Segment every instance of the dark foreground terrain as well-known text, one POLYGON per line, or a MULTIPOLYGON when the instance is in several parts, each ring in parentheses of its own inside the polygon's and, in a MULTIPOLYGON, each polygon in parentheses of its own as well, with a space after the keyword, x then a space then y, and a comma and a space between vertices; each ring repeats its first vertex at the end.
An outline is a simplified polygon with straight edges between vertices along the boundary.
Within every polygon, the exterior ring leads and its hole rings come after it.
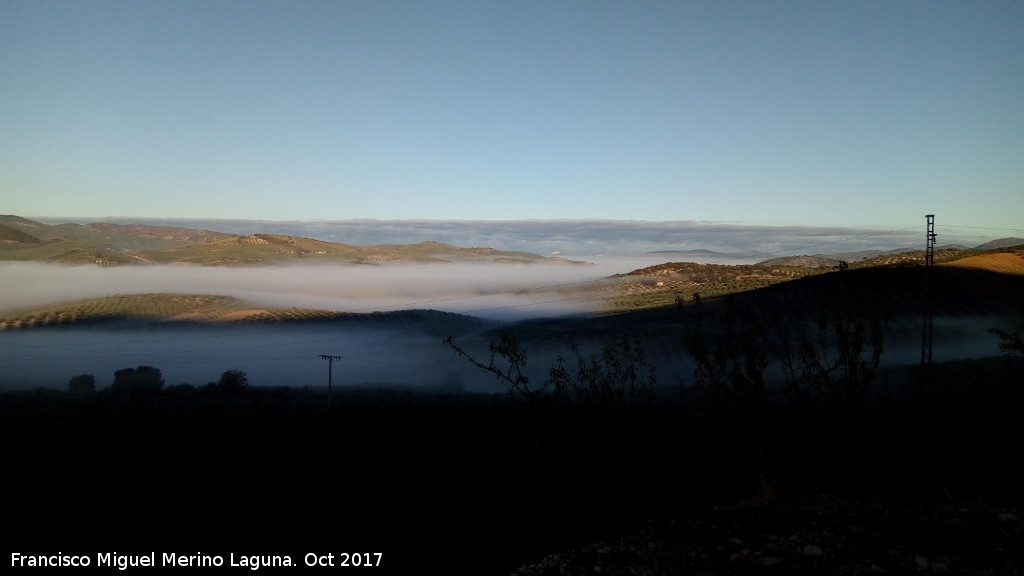
POLYGON ((640 402, 525 400, 503 396, 427 395, 379 390, 335 393, 329 406, 323 393, 300 389, 170 387, 159 391, 70 393, 44 390, 0 395, 0 445, 4 459, 6 548, 26 554, 152 553, 264 555, 288 555, 302 568, 306 553, 380 552, 388 573, 528 574, 919 573, 1011 574, 1022 567, 1020 438, 1024 437, 1024 368, 1019 357, 938 364, 926 387, 874 394, 861 405, 773 404, 707 407, 682 395, 640 402))

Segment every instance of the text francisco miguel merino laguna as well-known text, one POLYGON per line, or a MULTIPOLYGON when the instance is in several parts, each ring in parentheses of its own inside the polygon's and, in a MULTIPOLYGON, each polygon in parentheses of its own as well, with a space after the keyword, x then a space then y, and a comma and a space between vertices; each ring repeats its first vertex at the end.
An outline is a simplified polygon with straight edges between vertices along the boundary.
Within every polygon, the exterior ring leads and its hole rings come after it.
MULTIPOLYGON (((96 553, 95 557, 87 555, 66 555, 59 553, 52 555, 29 555, 13 552, 11 558, 11 567, 112 567, 122 570, 135 567, 218 567, 222 566, 243 567, 254 570, 264 567, 285 567, 295 565, 289 555, 241 555, 229 554, 227 561, 220 555, 207 555, 197 554, 191 555, 164 553, 159 556, 154 552, 141 555, 129 555, 115 553, 96 553)), ((311 554, 307 556, 307 565, 309 556, 316 556, 311 554)))

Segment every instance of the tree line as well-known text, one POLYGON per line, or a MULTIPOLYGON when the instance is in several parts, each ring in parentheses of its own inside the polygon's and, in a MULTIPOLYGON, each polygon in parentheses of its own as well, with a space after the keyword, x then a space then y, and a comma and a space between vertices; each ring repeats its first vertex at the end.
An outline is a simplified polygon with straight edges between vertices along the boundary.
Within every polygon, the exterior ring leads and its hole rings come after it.
MULTIPOLYGON (((165 384, 161 371, 153 366, 141 365, 134 368, 128 367, 116 370, 111 384, 108 389, 110 394, 121 395, 155 396, 164 390, 165 384)), ((239 393, 249 389, 249 381, 246 372, 236 369, 231 369, 223 372, 216 382, 209 382, 203 387, 208 390, 230 393, 239 393)), ((70 377, 67 386, 68 393, 77 396, 91 395, 97 391, 95 375, 90 374, 81 374, 70 377)), ((186 383, 175 387, 195 388, 186 383)))

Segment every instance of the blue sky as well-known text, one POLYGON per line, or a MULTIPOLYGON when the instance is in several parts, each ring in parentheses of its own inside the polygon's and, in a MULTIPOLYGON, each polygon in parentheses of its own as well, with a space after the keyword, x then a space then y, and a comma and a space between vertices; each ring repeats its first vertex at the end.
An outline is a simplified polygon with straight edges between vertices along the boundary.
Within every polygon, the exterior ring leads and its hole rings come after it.
POLYGON ((739 224, 895 228, 923 224, 923 214, 936 213, 938 223, 997 229, 992 236, 1010 236, 1024 228, 1024 2, 922 1, 575 2, 565 1, 129 1, 0 1, 0 212, 28 216, 296 219, 611 219, 726 222, 739 224))

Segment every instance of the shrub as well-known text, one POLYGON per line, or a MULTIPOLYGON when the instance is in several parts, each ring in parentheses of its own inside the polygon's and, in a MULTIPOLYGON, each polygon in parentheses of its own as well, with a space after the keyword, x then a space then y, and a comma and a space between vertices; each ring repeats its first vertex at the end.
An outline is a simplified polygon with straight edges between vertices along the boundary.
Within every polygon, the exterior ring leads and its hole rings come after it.
POLYGON ((764 328, 759 318, 751 309, 740 308, 733 297, 725 297, 721 318, 713 318, 706 312, 700 294, 694 294, 692 312, 687 312, 681 299, 677 299, 684 322, 683 344, 696 362, 694 388, 704 407, 716 411, 747 413, 758 410, 766 399, 764 373, 769 363, 765 349, 764 328))
POLYGON ((626 336, 619 342, 604 345, 600 355, 583 356, 574 343, 570 347, 576 357, 576 368, 573 372, 565 366, 565 359, 560 356, 549 372, 549 378, 539 387, 531 387, 530 378, 522 373, 527 363, 527 354, 517 338, 503 331, 498 341, 489 343, 490 358, 487 364, 478 361, 454 342, 454 337, 449 337, 442 342, 477 367, 494 374, 509 386, 509 394, 521 397, 531 402, 552 400, 556 402, 574 402, 604 405, 646 404, 654 400, 656 379, 654 368, 647 366, 643 348, 634 340, 626 336))
POLYGON ((574 343, 570 347, 576 358, 576 371, 572 372, 566 368, 564 358, 559 357, 555 366, 551 368, 546 385, 553 388, 552 395, 557 399, 562 399, 594 405, 616 406, 621 405, 647 405, 655 399, 656 376, 654 368, 646 365, 646 354, 640 343, 626 335, 621 341, 605 344, 602 348, 600 355, 583 356, 574 343))

